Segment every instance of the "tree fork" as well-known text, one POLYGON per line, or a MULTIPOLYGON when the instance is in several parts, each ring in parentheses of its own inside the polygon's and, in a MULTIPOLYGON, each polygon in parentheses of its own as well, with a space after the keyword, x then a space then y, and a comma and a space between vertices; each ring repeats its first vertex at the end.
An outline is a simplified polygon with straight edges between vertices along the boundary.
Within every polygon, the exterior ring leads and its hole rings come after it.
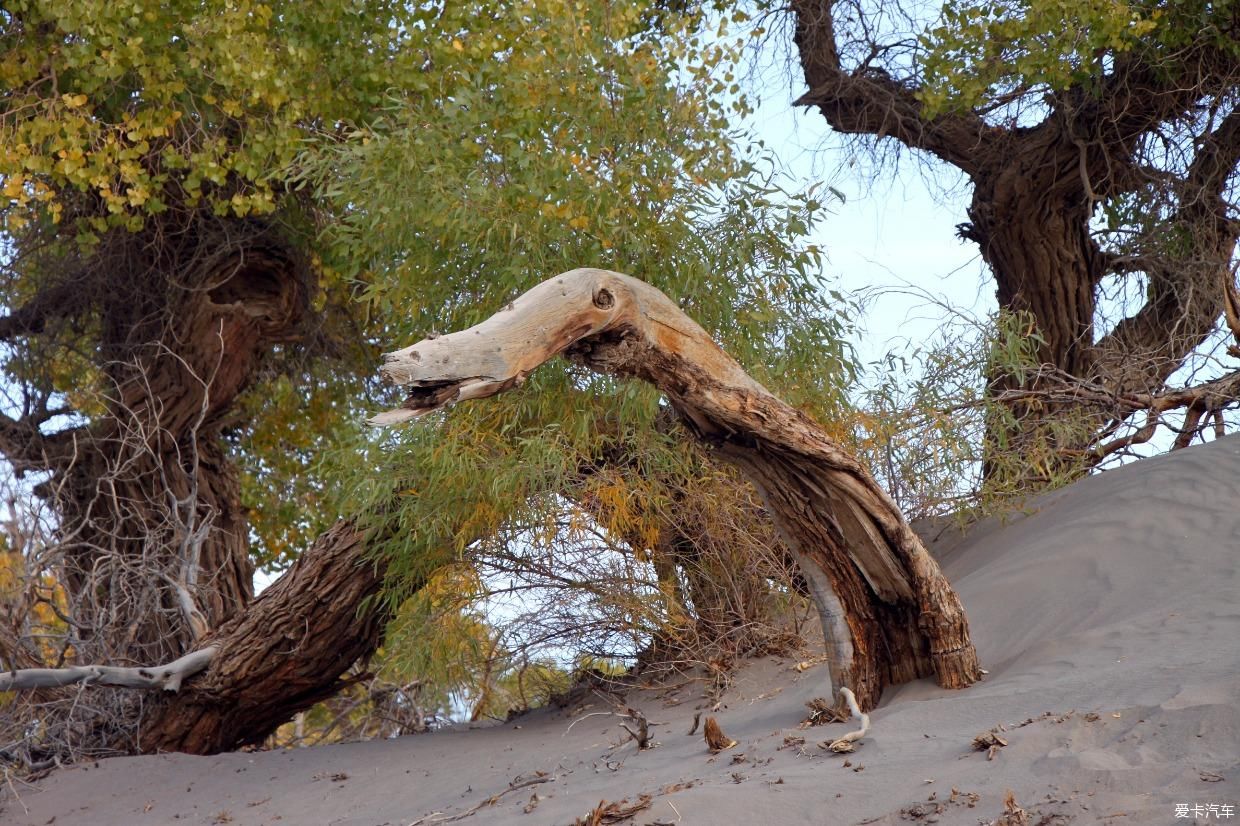
POLYGON ((659 290, 627 275, 586 267, 547 280, 474 328, 426 340, 386 356, 382 371, 385 380, 409 388, 405 406, 375 416, 370 422, 377 425, 401 423, 460 400, 488 397, 520 385, 532 370, 560 353, 599 372, 649 381, 661 390, 693 434, 751 472, 809 582, 826 637, 833 684, 852 689, 865 709, 874 707, 886 685, 931 675, 944 687, 965 687, 978 679, 980 670, 962 604, 892 501, 857 460, 830 439, 818 424, 759 385, 692 320, 659 290))
POLYGON ((831 0, 791 0, 793 35, 808 91, 793 104, 814 107, 837 132, 893 139, 909 148, 930 153, 967 174, 974 190, 962 236, 976 243, 995 280, 1000 308, 1029 312, 1036 322, 1041 370, 1025 377, 999 372, 987 377, 993 398, 1029 396, 988 421, 984 478, 1030 490, 1086 473, 1093 463, 1079 458, 1097 453, 1118 426, 1114 404, 1087 405, 1061 396, 1055 404, 1045 403, 1061 386, 1056 375, 1106 387, 1113 397, 1157 392, 1211 334, 1224 310, 1224 291, 1234 279, 1232 263, 1240 228, 1227 194, 1240 158, 1240 114, 1229 99, 1240 67, 1236 53, 1210 37, 1172 47, 1154 38, 1140 48, 1116 51, 1112 65, 1089 81, 1041 98, 1049 109, 1039 124, 1010 122, 994 114, 1006 98, 1002 93, 969 108, 927 109, 916 55, 911 66, 882 56, 896 43, 857 43, 858 31, 869 31, 867 13, 831 0), (1125 241, 1136 253, 1104 251, 1091 224, 1097 204, 1153 187, 1177 206, 1155 226, 1176 231, 1176 244, 1164 247, 1152 232, 1125 241), (1103 277, 1143 272, 1149 283, 1144 305, 1095 342, 1095 309, 1103 277), (1197 121, 1201 127, 1184 159, 1163 170, 1144 143, 1175 145, 1169 125, 1197 121), (1061 426, 1070 417, 1077 427, 1061 426))

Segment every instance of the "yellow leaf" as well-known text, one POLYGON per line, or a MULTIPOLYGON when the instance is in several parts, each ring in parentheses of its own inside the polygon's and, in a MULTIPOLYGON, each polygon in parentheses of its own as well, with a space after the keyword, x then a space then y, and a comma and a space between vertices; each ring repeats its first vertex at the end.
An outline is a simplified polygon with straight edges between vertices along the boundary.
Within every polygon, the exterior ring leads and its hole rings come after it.
POLYGON ((453 39, 452 44, 453 49, 459 52, 464 50, 464 46, 462 42, 458 39, 453 39))
POLYGON ((17 198, 23 194, 24 177, 20 175, 11 175, 6 178, 3 193, 6 197, 17 198))

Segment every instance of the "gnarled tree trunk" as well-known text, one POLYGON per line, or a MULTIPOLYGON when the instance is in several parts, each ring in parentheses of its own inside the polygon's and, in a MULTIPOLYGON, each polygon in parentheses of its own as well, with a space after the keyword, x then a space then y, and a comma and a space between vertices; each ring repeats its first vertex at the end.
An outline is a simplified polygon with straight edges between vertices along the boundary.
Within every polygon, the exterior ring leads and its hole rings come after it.
MULTIPOLYGON (((1173 47, 1159 39, 1098 59, 1099 75, 1066 91, 1044 95, 1037 86, 997 95, 972 109, 927 110, 919 54, 898 45, 898 36, 866 19, 867 11, 832 0, 792 0, 794 38, 808 90, 795 104, 816 108, 837 133, 889 139, 931 154, 968 175, 974 190, 961 236, 975 241, 994 278, 1000 308, 1029 314, 1040 339, 1037 370, 988 375, 993 397, 1010 406, 1013 416, 993 416, 988 422, 986 476, 993 479, 1004 453, 1015 483, 1035 487, 1083 473, 1113 451, 1150 438, 1166 409, 1187 408, 1186 430, 1175 442, 1187 444, 1210 414, 1222 425, 1221 410, 1237 402, 1215 384, 1187 394, 1167 388, 1168 380, 1215 329, 1234 284, 1233 265, 1240 225, 1235 219, 1234 180, 1240 158, 1240 113, 1233 105, 1240 68, 1236 53, 1211 37, 1173 47), (1099 286, 1106 275, 1146 277, 1147 297, 1141 308, 1101 338, 1094 329, 1099 286), (1157 192, 1147 222, 1121 244, 1103 248, 1092 225, 1098 204, 1157 192), (1132 413, 1146 410, 1150 426, 1128 436, 1112 439, 1132 413), (1026 92, 1039 101, 1017 117, 1004 107, 1026 92)), ((1240 312, 1229 323, 1240 341, 1240 312)))
MULTIPOLYGON (((131 669, 139 685, 148 664, 177 660, 178 668, 209 666, 187 683, 176 668, 169 692, 154 702, 127 691, 102 691, 91 704, 75 703, 70 695, 22 695, 48 730, 48 752, 30 754, 32 762, 70 755, 54 751, 72 740, 97 753, 175 749, 204 753, 260 740, 293 714, 338 690, 341 676, 354 662, 373 653, 387 612, 375 596, 382 573, 363 560, 365 542, 349 523, 328 531, 260 600, 253 599, 249 528, 224 436, 241 394, 254 383, 274 349, 301 336, 309 303, 309 273, 277 231, 258 223, 193 217, 157 222, 143 232, 110 235, 85 264, 87 275, 54 302, 37 299, 11 316, 24 323, 8 326, 23 335, 40 335, 65 318, 85 317, 98 324, 103 391, 77 400, 91 415, 91 423, 44 437, 35 429, 49 414, 37 411, 26 421, 0 419, 0 447, 19 472, 51 471, 37 491, 54 504, 59 516, 56 544, 45 556, 58 560, 54 574, 63 591, 70 661, 131 669), (192 651, 210 651, 212 656, 178 659, 192 651)), ((4 651, 9 667, 44 665, 39 656, 4 651)), ((98 679, 90 668, 69 668, 54 679, 98 679)))
POLYGON ((310 289, 293 253, 274 234, 253 229, 232 236, 194 236, 207 225, 192 225, 173 238, 119 237, 117 255, 100 254, 101 261, 131 274, 129 280, 97 298, 101 330, 101 362, 106 383, 93 424, 77 433, 44 491, 54 497, 61 517, 60 541, 69 608, 89 638, 77 653, 92 660, 147 662, 190 651, 207 630, 217 628, 245 608, 253 597, 248 527, 242 508, 237 474, 221 437, 239 395, 253 382, 274 345, 298 338, 310 289))
POLYGON ((891 500, 854 458, 832 442, 815 422, 759 385, 661 292, 631 277, 598 269, 578 269, 547 280, 477 327, 421 342, 386 356, 382 374, 391 382, 410 387, 406 406, 374 417, 373 424, 396 424, 458 400, 487 397, 519 385, 534 368, 560 353, 597 371, 647 380, 661 389, 690 430, 726 457, 742 465, 757 484, 806 577, 823 623, 833 683, 853 690, 864 708, 873 708, 886 685, 932 674, 945 687, 966 687, 979 677, 979 667, 961 602, 891 500))
MULTIPOLYGON (((1105 414, 1068 426, 1067 418, 1078 406, 1069 401, 1050 402, 1038 394, 1061 377, 1093 375, 1095 298, 1094 289, 1106 266, 1087 230, 1092 205, 1081 191, 1079 175, 1064 176, 1059 166, 1046 160, 1055 155, 1054 136, 1044 135, 1053 145, 1014 154, 1005 166, 979 166, 969 216, 972 222, 959 228, 962 236, 976 242, 996 281, 998 305, 1011 312, 1026 314, 1041 341, 1036 352, 1037 363, 1052 369, 1020 377, 999 368, 987 377, 993 398, 1029 390, 1032 395, 1011 403, 1011 420, 994 414, 988 423, 983 465, 984 479, 1006 485, 1044 485, 1057 478, 1069 478, 1088 465, 1080 458, 1099 428, 1105 424, 1105 414), (1032 460, 1017 467, 1002 458, 1015 456, 1032 460)), ((1075 158, 1075 147, 1068 146, 1069 158, 1075 158)))

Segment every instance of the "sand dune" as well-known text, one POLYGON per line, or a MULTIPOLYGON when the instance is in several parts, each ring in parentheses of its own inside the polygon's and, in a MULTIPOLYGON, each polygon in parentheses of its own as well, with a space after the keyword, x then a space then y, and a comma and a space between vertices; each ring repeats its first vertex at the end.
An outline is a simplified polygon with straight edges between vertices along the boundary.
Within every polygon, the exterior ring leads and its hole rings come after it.
POLYGON ((699 736, 686 735, 701 699, 700 682, 675 691, 632 690, 626 700, 652 720, 657 748, 638 752, 600 697, 591 706, 539 711, 500 726, 349 745, 201 758, 177 755, 114 759, 56 773, 9 805, 0 818, 14 824, 424 824, 569 824, 601 804, 650 800, 629 820, 599 822, 713 824, 990 823, 1004 815, 1007 791, 1023 811, 1002 822, 1108 824, 1240 823, 1240 436, 1228 438, 1087 479, 1031 503, 1023 514, 937 539, 936 551, 964 601, 987 678, 972 689, 949 693, 924 680, 890 690, 872 716, 873 730, 852 755, 836 755, 817 747, 856 724, 798 729, 806 701, 823 693, 825 665, 796 672, 794 658, 750 662, 738 674, 715 716, 738 745, 712 757, 699 736), (1006 744, 989 757, 971 746, 973 736, 997 727, 1006 744))

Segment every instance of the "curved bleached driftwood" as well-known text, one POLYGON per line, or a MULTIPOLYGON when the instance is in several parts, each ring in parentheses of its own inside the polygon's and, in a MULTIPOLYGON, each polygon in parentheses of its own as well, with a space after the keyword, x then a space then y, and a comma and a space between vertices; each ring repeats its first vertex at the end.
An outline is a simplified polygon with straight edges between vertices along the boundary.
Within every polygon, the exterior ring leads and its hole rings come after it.
POLYGON ((573 270, 545 281, 474 328, 425 340, 384 357, 383 377, 409 389, 405 406, 373 417, 373 425, 400 423, 459 400, 488 397, 519 385, 532 370, 560 353, 599 372, 648 380, 660 389, 694 434, 745 469, 760 488, 777 523, 806 576, 822 620, 833 684, 852 689, 864 710, 874 707, 885 685, 933 674, 942 687, 966 687, 981 673, 960 601, 897 508, 858 461, 831 440, 817 423, 763 388, 665 295, 644 282, 618 273, 589 268, 573 270))

